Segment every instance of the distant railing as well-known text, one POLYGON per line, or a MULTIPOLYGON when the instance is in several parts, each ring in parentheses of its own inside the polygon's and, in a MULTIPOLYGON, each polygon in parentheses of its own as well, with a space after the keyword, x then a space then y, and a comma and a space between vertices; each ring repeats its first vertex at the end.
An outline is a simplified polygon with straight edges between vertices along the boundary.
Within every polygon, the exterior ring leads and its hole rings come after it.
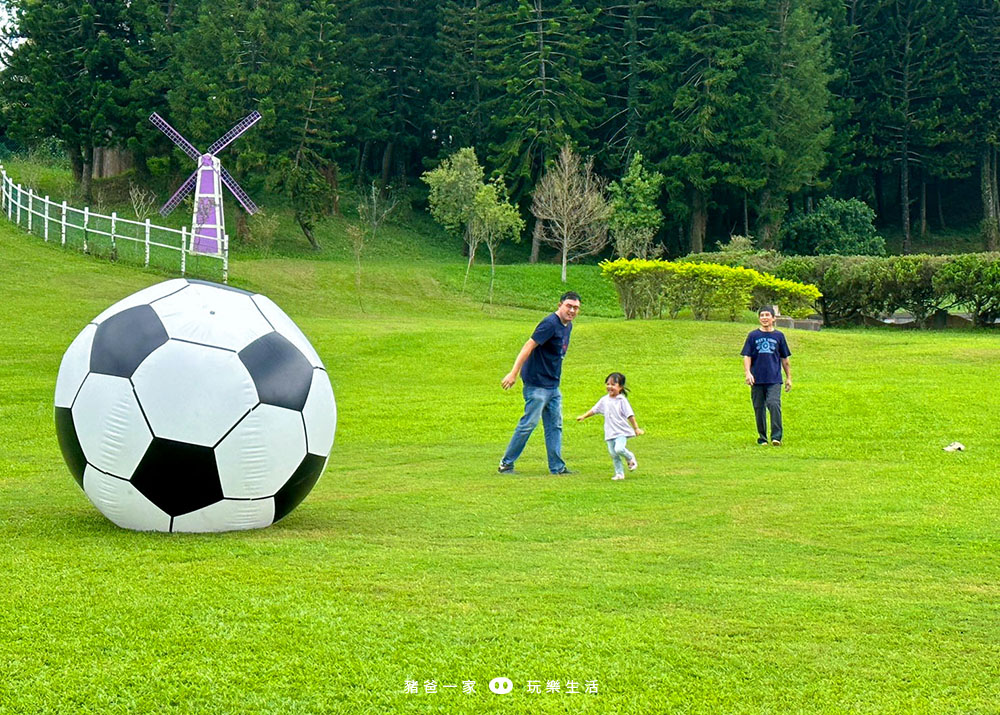
POLYGON ((115 211, 109 216, 92 212, 89 207, 82 209, 69 206, 66 201, 56 202, 14 183, 0 164, 0 211, 7 219, 47 242, 59 240, 60 245, 77 248, 88 254, 174 272, 179 268, 180 275, 196 275, 228 282, 228 240, 221 241, 219 254, 207 254, 193 251, 192 231, 186 227, 178 229, 152 224, 150 220, 138 221, 122 218, 115 211))

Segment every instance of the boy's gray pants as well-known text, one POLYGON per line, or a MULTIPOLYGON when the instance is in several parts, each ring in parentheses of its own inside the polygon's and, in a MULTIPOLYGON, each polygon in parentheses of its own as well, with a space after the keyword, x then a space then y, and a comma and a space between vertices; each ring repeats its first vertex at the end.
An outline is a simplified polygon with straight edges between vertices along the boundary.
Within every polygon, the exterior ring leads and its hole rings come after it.
POLYGON ((756 419, 756 423, 759 439, 767 441, 767 423, 765 410, 770 413, 771 429, 771 440, 782 440, 781 392, 782 383, 762 385, 756 384, 751 386, 751 397, 756 419))

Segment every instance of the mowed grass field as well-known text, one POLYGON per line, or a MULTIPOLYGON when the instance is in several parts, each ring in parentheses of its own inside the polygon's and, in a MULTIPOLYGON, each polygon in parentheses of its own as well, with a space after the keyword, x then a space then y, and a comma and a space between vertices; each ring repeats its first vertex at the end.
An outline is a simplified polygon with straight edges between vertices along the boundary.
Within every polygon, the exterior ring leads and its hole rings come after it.
MULTIPOLYGON (((307 332, 328 367, 338 401, 339 428, 328 470, 303 505, 267 530, 215 535, 147 534, 118 530, 92 507, 63 464, 53 429, 52 398, 61 354, 82 327, 107 305, 164 277, 53 249, 4 224, 0 237, 0 713, 512 713, 820 712, 995 713, 1000 705, 1000 334, 872 331, 788 332, 796 388, 785 396, 786 446, 758 449, 738 352, 752 323, 624 322, 607 309, 610 293, 590 266, 571 272, 571 283, 585 295, 564 370, 564 454, 575 475, 549 476, 540 432, 533 437, 513 477, 494 471, 523 405, 518 389, 504 393, 498 384, 546 306, 490 307, 459 293, 463 265, 366 265, 362 301, 357 300, 351 264, 277 259, 233 262, 233 283, 269 294, 307 332), (612 369, 626 373, 643 436, 631 441, 641 468, 613 483, 600 420, 574 421, 602 395, 602 379, 612 369), (513 680, 513 693, 495 696, 487 685, 496 676, 513 680), (964 454, 941 451, 953 439, 968 446, 964 454), (419 682, 419 693, 405 693, 406 680, 419 682)), ((503 268, 500 295, 516 295, 518 285, 552 285, 552 309, 559 289, 557 266, 503 268)))

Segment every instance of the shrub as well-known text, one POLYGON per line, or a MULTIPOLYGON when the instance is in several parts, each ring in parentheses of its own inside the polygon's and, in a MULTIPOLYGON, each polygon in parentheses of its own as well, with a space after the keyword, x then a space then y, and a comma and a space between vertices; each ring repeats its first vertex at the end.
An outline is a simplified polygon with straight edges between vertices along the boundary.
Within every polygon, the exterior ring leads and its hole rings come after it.
POLYGON ((734 321, 743 310, 762 303, 778 303, 788 315, 800 315, 810 313, 812 303, 819 299, 819 291, 814 287, 776 278, 750 269, 705 263, 618 259, 601 263, 603 274, 613 281, 626 319, 660 316, 665 311, 674 318, 683 307, 689 307, 697 320, 706 320, 713 311, 721 313, 734 321))
POLYGON ((933 314, 950 303, 950 296, 941 293, 935 288, 934 277, 936 273, 948 259, 941 256, 917 255, 891 256, 886 262, 887 275, 886 293, 887 311, 892 312, 898 309, 904 309, 911 313, 921 327, 928 327, 929 321, 933 314))
POLYGON ((885 239, 878 235, 874 226, 875 212, 859 199, 838 199, 824 197, 813 212, 806 214, 796 214, 787 222, 782 242, 782 250, 788 254, 811 255, 831 254, 846 255, 885 255, 885 239))
POLYGON ((626 319, 648 318, 660 315, 664 307, 664 291, 666 267, 667 262, 641 259, 620 259, 613 261, 605 261, 601 263, 603 275, 613 281, 624 315, 626 319))
POLYGON ((788 257, 775 270, 775 275, 782 278, 815 285, 821 293, 815 304, 816 309, 823 317, 824 324, 829 325, 860 320, 864 315, 875 315, 887 311, 886 259, 877 257, 825 255, 813 257, 788 257))
POLYGON ((269 255, 280 228, 277 216, 265 210, 261 210, 248 218, 248 230, 243 237, 242 245, 251 252, 263 256, 269 255))
POLYGON ((772 273, 774 269, 782 260, 782 256, 774 250, 755 250, 751 238, 744 236, 732 236, 727 244, 722 244, 717 252, 707 252, 691 254, 680 259, 685 262, 704 263, 711 263, 733 267, 740 267, 747 268, 764 273, 772 273))
POLYGON ((955 303, 969 307, 975 326, 991 326, 1000 315, 1000 254, 994 253, 968 254, 954 256, 937 270, 932 280, 935 291, 940 295, 951 296, 955 303))

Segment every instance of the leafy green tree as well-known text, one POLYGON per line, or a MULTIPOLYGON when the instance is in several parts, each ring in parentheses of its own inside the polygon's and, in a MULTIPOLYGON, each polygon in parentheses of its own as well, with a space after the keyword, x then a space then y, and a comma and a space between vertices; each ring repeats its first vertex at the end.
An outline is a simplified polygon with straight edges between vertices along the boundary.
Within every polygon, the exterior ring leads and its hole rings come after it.
POLYGON ((992 327, 995 321, 1000 315, 1000 258, 995 254, 962 254, 951 257, 933 276, 933 286, 939 294, 952 296, 956 303, 967 306, 971 313, 974 324, 980 327, 992 327))
POLYGON ((959 5, 961 25, 966 43, 960 56, 964 89, 968 93, 965 101, 971 121, 972 150, 978 162, 980 171, 980 190, 983 212, 981 225, 987 249, 993 252, 1000 247, 1000 187, 998 183, 998 148, 1000 144, 1000 86, 996 81, 1000 73, 1000 4, 994 0, 962 0, 959 5))
POLYGON ((877 232, 874 225, 875 213, 868 205, 857 199, 835 199, 831 197, 824 197, 813 212, 793 215, 785 232, 782 249, 785 253, 805 255, 829 254, 850 255, 885 255, 885 240, 877 232))
POLYGON ((194 143, 210 143, 237 119, 256 109, 263 115, 259 127, 228 148, 239 171, 256 173, 271 187, 287 195, 298 225, 314 250, 320 247, 313 231, 317 222, 336 209, 338 197, 337 155, 349 126, 345 118, 341 90, 345 74, 340 55, 342 48, 342 26, 331 0, 284 2, 277 0, 224 0, 201 6, 197 21, 178 44, 179 67, 186 79, 169 92, 172 119, 194 143))
POLYGON ((430 109, 434 138, 445 151, 451 151, 453 147, 485 147, 490 134, 492 113, 497 107, 498 98, 503 96, 502 78, 497 71, 497 54, 509 25, 511 12, 501 3, 492 3, 485 0, 449 0, 441 3, 433 61, 427 70, 433 96, 430 109))
POLYGON ((911 212, 911 172, 914 165, 920 165, 925 155, 953 139, 954 128, 960 106, 957 101, 958 45, 960 34, 955 32, 957 7, 954 0, 944 0, 931 4, 918 0, 882 0, 873 18, 872 39, 874 46, 866 91, 870 98, 867 111, 873 112, 873 154, 881 147, 886 166, 895 165, 899 171, 900 207, 904 254, 912 251, 911 212))
POLYGON ((782 219, 787 209, 787 196, 816 183, 827 160, 826 148, 832 137, 832 116, 829 110, 830 93, 828 88, 830 59, 827 33, 817 15, 807 2, 779 0, 770 6, 767 38, 763 48, 762 64, 766 69, 757 95, 759 131, 755 144, 759 160, 753 164, 758 167, 762 181, 759 195, 757 239, 763 247, 775 247, 782 219))
POLYGON ((421 178, 429 187, 428 201, 430 213, 449 233, 461 237, 467 243, 469 256, 465 280, 467 280, 482 233, 470 230, 476 196, 483 185, 484 170, 478 161, 473 148, 467 146, 444 159, 438 167, 423 174, 421 178))
POLYGON ((149 31, 158 6, 148 0, 136 0, 126 3, 109 0, 66 0, 62 2, 36 2, 32 0, 10 0, 6 5, 13 16, 19 42, 11 44, 0 79, 0 88, 7 103, 7 117, 13 133, 27 142, 55 136, 64 143, 76 178, 80 183, 84 201, 91 202, 91 181, 95 147, 124 145, 128 128, 136 126, 135 107, 132 99, 140 89, 130 81, 154 47, 149 31))
POLYGON ((405 181, 406 176, 419 172, 422 157, 438 153, 432 143, 428 109, 431 95, 426 70, 432 56, 438 10, 436 3, 414 3, 403 0, 349 0, 342 5, 349 39, 345 46, 345 56, 350 61, 351 91, 348 97, 348 112, 356 124, 355 140, 361 147, 358 164, 358 181, 362 183, 373 166, 383 193, 396 177, 405 181))
POLYGON ((748 189, 760 187, 761 179, 752 175, 741 176, 742 171, 753 171, 751 138, 742 135, 743 129, 753 127, 754 113, 759 107, 740 85, 749 78, 748 55, 766 34, 762 0, 658 0, 662 20, 652 40, 660 57, 661 75, 650 87, 651 110, 646 143, 666 175, 681 182, 689 214, 688 245, 691 252, 703 251, 709 209, 713 191, 726 183, 748 189))
POLYGON ((480 186, 474 198, 469 225, 469 233, 473 236, 476 243, 485 243, 490 256, 490 280, 488 292, 488 301, 492 304, 495 275, 496 251, 500 244, 508 238, 516 242, 520 240, 520 235, 524 228, 524 222, 517 208, 510 203, 507 196, 507 191, 502 178, 498 176, 491 181, 480 186))
POLYGON ((623 258, 634 256, 645 259, 654 257, 653 240, 663 221, 663 216, 657 204, 664 180, 660 172, 644 167, 642 154, 637 151, 633 155, 628 168, 620 182, 613 182, 608 186, 612 212, 609 222, 609 227, 617 255, 623 258))

